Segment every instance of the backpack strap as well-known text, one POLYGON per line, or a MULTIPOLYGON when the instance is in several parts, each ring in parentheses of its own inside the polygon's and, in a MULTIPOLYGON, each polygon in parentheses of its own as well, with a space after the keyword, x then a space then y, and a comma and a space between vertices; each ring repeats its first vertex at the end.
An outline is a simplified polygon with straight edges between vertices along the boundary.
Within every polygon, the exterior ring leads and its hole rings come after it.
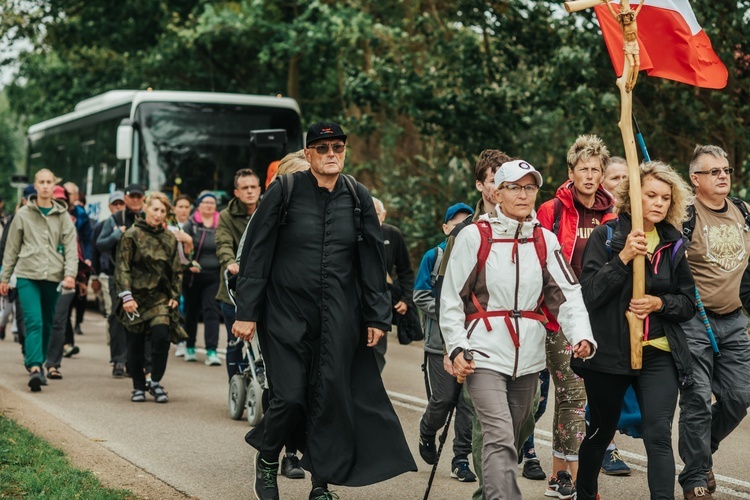
POLYGON ((693 205, 689 205, 687 208, 687 214, 688 218, 683 222, 682 231, 685 237, 690 241, 696 224, 696 216, 695 209, 693 205))
POLYGON ((552 231, 557 237, 559 234, 559 228, 562 212, 562 203, 559 198, 555 197, 553 200, 554 210, 552 231))
POLYGON ((480 236, 480 246, 477 255, 477 273, 479 273, 484 267, 490 252, 493 241, 492 234, 492 230, 489 222, 484 220, 480 220, 476 222, 476 224, 479 230, 480 236))
POLYGON ((541 225, 537 225, 534 227, 533 234, 534 245, 543 273, 546 269, 547 263, 547 255, 548 257, 546 242, 541 225))
POLYGON ((361 205, 359 197, 357 193, 357 181, 351 175, 343 174, 342 177, 354 201, 355 206, 354 210, 355 220, 355 226, 358 243, 363 241, 362 225, 363 227, 361 205))
POLYGON ((750 211, 749 213, 746 203, 742 199, 730 196, 728 198, 734 203, 741 212, 743 216, 745 223, 745 231, 750 230, 750 211))
POLYGON ((284 225, 286 221, 288 209, 294 185, 294 178, 292 173, 285 174, 277 176, 282 192, 282 204, 279 213, 279 226, 284 225))
POLYGON ((437 282, 438 277, 439 273, 439 269, 443 258, 444 250, 438 245, 435 249, 435 260, 431 271, 430 278, 430 286, 434 289, 437 282))
POLYGON ((607 229, 607 237, 605 242, 605 246, 609 257, 611 260, 613 252, 611 246, 614 230, 611 224, 605 224, 605 225, 607 229))

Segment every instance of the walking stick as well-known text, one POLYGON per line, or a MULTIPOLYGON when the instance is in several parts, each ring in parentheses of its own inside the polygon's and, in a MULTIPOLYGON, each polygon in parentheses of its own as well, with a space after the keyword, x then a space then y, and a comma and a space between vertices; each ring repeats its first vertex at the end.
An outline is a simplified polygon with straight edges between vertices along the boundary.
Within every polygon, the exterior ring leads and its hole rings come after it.
MULTIPOLYGON (((457 381, 458 383, 454 394, 453 403, 448 413, 443 431, 439 437, 439 445, 434 463, 431 472, 423 500, 428 500, 429 495, 436 472, 439 461, 449 430, 453 414, 459 402, 459 398, 461 397, 461 392, 466 376, 457 375, 457 381)), ((473 358, 473 355, 469 352, 463 350, 463 355, 465 360, 470 362, 473 358)))
POLYGON ((695 290, 695 295, 696 305, 698 309, 701 318, 703 322, 714 354, 717 358, 721 356, 717 342, 711 326, 710 325, 709 321, 698 290, 696 285, 695 290))

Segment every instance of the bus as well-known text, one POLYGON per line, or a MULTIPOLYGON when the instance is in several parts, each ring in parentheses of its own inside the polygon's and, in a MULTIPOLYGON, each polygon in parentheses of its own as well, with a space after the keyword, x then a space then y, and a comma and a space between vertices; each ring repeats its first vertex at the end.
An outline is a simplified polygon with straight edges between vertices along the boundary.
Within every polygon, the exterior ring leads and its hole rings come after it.
POLYGON ((74 111, 31 126, 27 136, 27 170, 30 179, 38 169, 48 168, 64 181, 74 181, 86 198, 86 208, 93 220, 108 215, 108 195, 132 183, 140 184, 148 191, 162 191, 173 197, 184 193, 195 199, 201 191, 210 190, 217 194, 222 205, 232 196, 234 172, 241 168, 253 168, 264 185, 268 166, 288 153, 303 148, 303 139, 299 105, 291 98, 208 92, 114 90, 77 103, 74 111))

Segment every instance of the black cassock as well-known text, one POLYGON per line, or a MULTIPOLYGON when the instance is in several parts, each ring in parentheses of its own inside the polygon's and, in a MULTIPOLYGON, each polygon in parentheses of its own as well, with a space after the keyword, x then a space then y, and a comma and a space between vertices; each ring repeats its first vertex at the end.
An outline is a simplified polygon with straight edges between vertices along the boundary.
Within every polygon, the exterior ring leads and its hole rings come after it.
POLYGON ((270 407, 259 425, 248 433, 245 440, 256 449, 272 449, 282 444, 293 444, 304 453, 302 464, 317 480, 339 485, 358 486, 379 482, 417 468, 406 443, 400 423, 387 396, 378 371, 372 348, 367 347, 367 326, 389 331, 391 320, 391 302, 386 285, 382 234, 369 191, 360 184, 356 185, 362 211, 362 242, 357 242, 354 200, 341 176, 332 192, 320 188, 310 171, 295 173, 293 187, 284 224, 280 225, 282 194, 279 181, 272 183, 250 224, 243 249, 237 286, 237 320, 257 321, 259 340, 269 378, 271 393, 270 407), (287 402, 283 411, 273 403, 277 397, 287 402), (287 439, 279 441, 280 425, 287 439))

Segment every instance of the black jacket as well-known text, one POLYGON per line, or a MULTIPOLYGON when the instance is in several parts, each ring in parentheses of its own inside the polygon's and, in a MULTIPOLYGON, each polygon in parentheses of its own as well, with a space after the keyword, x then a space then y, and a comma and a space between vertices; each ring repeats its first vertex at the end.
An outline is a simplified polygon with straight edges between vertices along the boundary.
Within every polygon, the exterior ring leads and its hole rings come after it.
MULTIPOLYGON (((607 373, 629 375, 635 375, 639 372, 630 368, 630 344, 629 329, 625 314, 632 296, 632 263, 625 265, 619 257, 631 228, 630 214, 621 214, 618 219, 597 227, 592 233, 583 255, 583 269, 580 281, 595 339, 598 344, 596 356, 586 361, 576 358, 571 363, 574 370, 581 367, 607 373), (607 225, 613 228, 610 252, 607 247, 607 225)), ((682 233, 665 221, 656 225, 660 240, 651 260, 646 259, 646 294, 660 297, 664 303, 663 310, 649 315, 644 331, 651 339, 666 336, 680 376, 680 384, 684 387, 692 384, 692 363, 685 336, 679 323, 690 320, 696 314, 694 282, 685 254, 685 244, 682 233)))

